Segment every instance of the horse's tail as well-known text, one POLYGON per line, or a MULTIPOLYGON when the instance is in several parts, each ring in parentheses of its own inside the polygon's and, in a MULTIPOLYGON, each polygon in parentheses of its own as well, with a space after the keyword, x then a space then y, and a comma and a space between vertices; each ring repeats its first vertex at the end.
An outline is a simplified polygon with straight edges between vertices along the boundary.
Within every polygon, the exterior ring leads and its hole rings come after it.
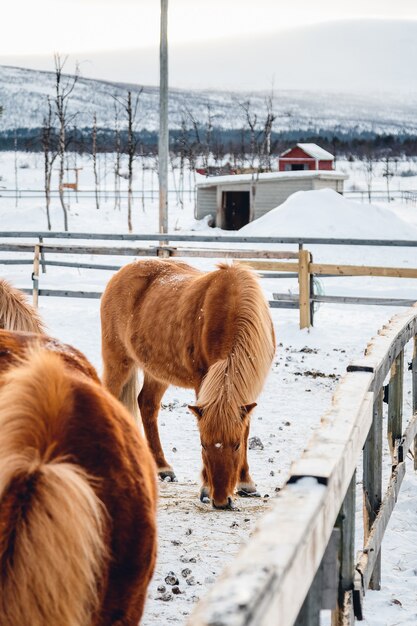
POLYGON ((71 384, 58 355, 37 348, 21 363, 4 374, 0 393, 0 626, 54 626, 58 624, 69 626, 87 626, 91 624, 99 603, 107 557, 104 538, 106 531, 106 511, 95 493, 92 480, 82 468, 58 454, 63 417, 74 403, 74 395, 71 384))
POLYGON ((0 278, 0 328, 5 330, 18 331, 25 331, 40 334, 45 334, 44 325, 34 307, 30 305, 24 294, 19 290, 15 288, 6 280, 0 278))
POLYGON ((141 423, 141 417, 138 402, 138 397, 140 390, 138 378, 138 369, 136 365, 133 365, 128 379, 121 391, 119 399, 122 404, 126 407, 133 416, 137 424, 141 423))

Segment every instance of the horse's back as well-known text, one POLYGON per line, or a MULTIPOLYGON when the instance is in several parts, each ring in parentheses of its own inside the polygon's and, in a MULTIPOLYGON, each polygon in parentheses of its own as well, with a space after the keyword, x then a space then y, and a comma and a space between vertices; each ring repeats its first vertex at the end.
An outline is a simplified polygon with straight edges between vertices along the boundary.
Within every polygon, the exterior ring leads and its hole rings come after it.
POLYGON ((57 340, 46 335, 40 335, 33 333, 11 331, 0 329, 0 375, 19 359, 23 359, 29 350, 37 346, 41 346, 48 351, 58 354, 62 360, 63 364, 92 380, 99 383, 99 379, 95 369, 84 355, 84 354, 72 346, 62 343, 57 340))
POLYGON ((170 291, 184 281, 191 280, 196 276, 203 275, 200 271, 180 261, 151 259, 151 260, 136 261, 121 268, 111 279, 106 287, 101 300, 101 315, 103 324, 113 323, 117 320, 124 320, 129 318, 132 311, 138 311, 141 303, 152 294, 152 299, 167 297, 170 291))
POLYGON ((169 384, 198 388, 210 365, 218 360, 226 358, 232 349, 243 318, 254 318, 253 312, 261 308, 269 326, 266 330, 271 336, 272 326, 267 305, 257 279, 252 272, 241 266, 221 264, 216 271, 202 272, 185 263, 169 259, 140 261, 124 267, 109 282, 102 300, 102 329, 103 357, 105 365, 125 359, 135 361, 155 378, 169 384))

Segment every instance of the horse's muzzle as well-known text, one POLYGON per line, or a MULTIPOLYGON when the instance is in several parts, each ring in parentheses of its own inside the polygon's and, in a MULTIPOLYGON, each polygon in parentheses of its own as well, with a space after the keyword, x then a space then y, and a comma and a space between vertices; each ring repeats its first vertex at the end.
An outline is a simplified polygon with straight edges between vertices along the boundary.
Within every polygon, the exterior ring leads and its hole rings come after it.
POLYGON ((216 504, 213 498, 212 502, 212 505, 214 509, 221 510, 238 510, 233 501, 231 497, 228 497, 227 502, 226 504, 222 505, 216 505, 216 504))

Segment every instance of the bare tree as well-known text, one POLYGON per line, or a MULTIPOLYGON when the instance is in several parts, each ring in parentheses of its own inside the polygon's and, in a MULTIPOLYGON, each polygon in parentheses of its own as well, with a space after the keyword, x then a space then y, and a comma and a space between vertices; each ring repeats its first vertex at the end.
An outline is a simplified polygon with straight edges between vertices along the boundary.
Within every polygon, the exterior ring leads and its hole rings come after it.
POLYGON ((245 116, 245 120, 249 129, 250 146, 249 147, 249 161, 251 169, 255 168, 255 163, 257 158, 259 154, 258 145, 258 140, 260 132, 258 128, 258 117, 256 113, 252 113, 251 103, 249 100, 239 104, 243 111, 245 116))
POLYGON ((18 188, 18 175, 17 154, 17 132, 15 128, 14 135, 14 162, 15 184, 15 192, 16 190, 15 199, 15 207, 19 206, 18 205, 18 195, 19 197, 18 188))
POLYGON ((382 174, 386 179, 387 190, 388 202, 390 202, 390 180, 394 175, 392 168, 392 161, 390 151, 386 151, 385 155, 384 155, 382 160, 383 166, 383 170, 382 174))
POLYGON ((121 139, 120 135, 119 114, 118 105, 116 101, 114 103, 114 127, 115 149, 114 174, 114 189, 115 203, 114 208, 120 210, 120 173, 121 151, 121 139))
POLYGON ((58 120, 58 132, 59 180, 59 195, 64 217, 64 230, 68 231, 68 213, 64 197, 64 179, 65 163, 66 141, 66 134, 67 128, 75 116, 73 116, 69 119, 67 113, 69 97, 74 89, 79 77, 79 70, 77 64, 74 76, 64 78, 63 73, 63 69, 67 60, 66 56, 63 60, 59 54, 54 55, 55 66, 56 88, 55 101, 56 113, 58 120))
POLYGON ((204 154, 204 158, 207 168, 209 165, 209 161, 211 153, 212 140, 213 128, 213 116, 211 106, 209 102, 207 105, 207 120, 205 132, 204 154))
POLYGON ((139 99, 144 88, 141 88, 132 102, 132 91, 127 91, 127 97, 120 99, 114 96, 114 98, 124 110, 127 116, 127 145, 128 167, 128 228, 129 232, 132 232, 132 212, 133 192, 132 188, 133 178, 133 165, 136 154, 136 150, 138 142, 138 138, 136 138, 135 129, 137 118, 139 99))
MULTIPOLYGON (((249 165, 252 170, 256 169, 257 173, 265 171, 271 171, 272 167, 271 157, 272 153, 272 132, 273 124, 277 117, 273 109, 274 108, 273 95, 271 94, 265 99, 266 111, 265 121, 262 123, 257 114, 252 111, 252 105, 250 100, 238 103, 244 114, 245 121, 249 132, 249 165)), ((245 132, 243 128, 242 133, 241 161, 247 157, 246 151, 245 132)))
POLYGON ((271 147, 272 127, 276 117, 273 111, 273 98, 272 95, 266 98, 266 116, 263 128, 263 136, 260 148, 259 162, 260 168, 264 171, 270 172, 272 168, 271 157, 271 147))
POLYGON ((97 211, 100 207, 99 202, 99 178, 97 168, 97 118, 95 112, 93 116, 92 139, 92 151, 93 167, 95 186, 95 195, 96 207, 97 211))
POLYGON ((190 137, 190 132, 187 126, 187 114, 183 109, 181 116, 180 130, 179 131, 176 142, 176 150, 179 160, 179 171, 178 198, 179 203, 182 209, 184 202, 184 185, 185 165, 187 158, 188 160, 190 179, 190 190, 191 188, 191 175, 193 171, 195 174, 196 161, 194 153, 194 147, 190 137))
POLYGON ((44 156, 44 185, 46 208, 47 221, 48 231, 52 228, 50 216, 51 186, 51 180, 53 168, 53 165, 58 155, 58 151, 53 143, 54 135, 52 124, 52 108, 50 99, 48 95, 47 100, 47 113, 44 117, 43 121, 41 142, 44 156))
POLYGON ((190 109, 185 108, 185 112, 191 124, 194 131, 195 141, 193 142, 194 154, 199 153, 202 159, 202 166, 206 169, 210 166, 211 144, 213 128, 213 116, 210 103, 207 103, 207 121, 203 129, 202 126, 195 117, 190 109), (200 130, 204 130, 204 135, 202 138, 200 130))
POLYGON ((362 157, 362 161, 364 169, 366 184, 367 186, 368 200, 370 204, 372 200, 372 191, 373 181, 375 173, 375 159, 373 153, 368 149, 362 157))
POLYGON ((195 189, 195 181, 197 162, 197 156, 201 148, 198 126, 196 121, 187 109, 183 109, 181 117, 181 128, 178 141, 180 145, 180 168, 182 162, 185 167, 185 160, 188 160, 189 182, 189 199, 192 200, 192 189, 195 189), (188 127, 187 120, 190 120, 194 133, 194 141, 192 137, 191 131, 188 127))

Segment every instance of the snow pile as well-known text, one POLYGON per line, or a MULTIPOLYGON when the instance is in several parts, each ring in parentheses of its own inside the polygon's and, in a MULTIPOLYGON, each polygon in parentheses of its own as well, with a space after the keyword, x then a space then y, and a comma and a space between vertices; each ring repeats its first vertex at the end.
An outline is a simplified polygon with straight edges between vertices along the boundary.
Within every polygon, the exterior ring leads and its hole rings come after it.
POLYGON ((300 191, 293 194, 282 204, 239 230, 237 235, 262 236, 283 236, 337 238, 384 239, 390 240, 395 239, 415 240, 417 236, 417 228, 399 218, 394 212, 389 209, 366 203, 361 204, 347 199, 331 189, 325 189, 316 191, 300 191))

